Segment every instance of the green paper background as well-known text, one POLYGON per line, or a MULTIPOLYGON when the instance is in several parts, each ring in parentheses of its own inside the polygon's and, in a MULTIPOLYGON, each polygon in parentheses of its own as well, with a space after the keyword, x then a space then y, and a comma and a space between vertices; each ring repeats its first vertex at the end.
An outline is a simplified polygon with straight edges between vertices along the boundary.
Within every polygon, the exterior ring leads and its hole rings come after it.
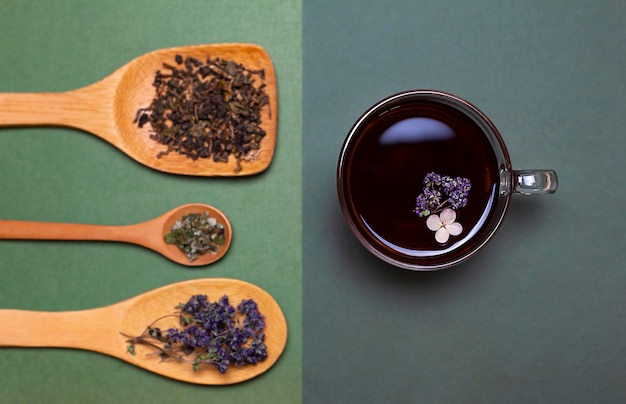
MULTIPOLYGON (((157 376, 119 360, 91 352, 56 349, 26 349, 4 348, 0 350, 0 402, 26 403, 135 402, 297 402, 301 401, 301 315, 301 204, 301 1, 113 1, 93 2, 74 0, 16 2, 5 0, 0 2, 0 92, 42 92, 71 90, 98 81, 132 59, 151 50, 182 45, 230 42, 252 42, 263 46, 272 58, 277 76, 279 96, 278 144, 273 162, 265 173, 247 178, 205 178, 168 175, 144 167, 95 136, 71 129, 53 128, 0 128, 0 219, 106 224, 131 224, 154 218, 174 207, 191 202, 207 203, 224 211, 233 225, 234 241, 227 255, 215 264, 195 270, 180 266, 149 250, 137 246, 113 243, 0 241, 0 307, 55 311, 76 310, 108 305, 164 285, 188 279, 212 277, 238 278, 260 286, 275 298, 285 313, 289 329, 288 344, 280 360, 263 376, 229 387, 190 385, 157 376)), ((2 324, 2 333, 20 324, 2 324)))
POLYGON ((304 46, 304 143, 304 396, 307 403, 617 403, 626 402, 626 323, 624 319, 626 277, 625 192, 626 153, 626 5, 623 1, 549 0, 449 0, 391 0, 383 2, 304 0, 304 46), (350 127, 367 107, 389 94, 415 88, 432 88, 452 92, 474 103, 494 121, 507 144, 514 169, 553 168, 561 181, 555 195, 530 197, 515 196, 502 228, 487 247, 464 265, 434 273, 414 273, 389 266, 368 253, 351 234, 340 212, 335 187, 335 170, 340 147, 350 127))

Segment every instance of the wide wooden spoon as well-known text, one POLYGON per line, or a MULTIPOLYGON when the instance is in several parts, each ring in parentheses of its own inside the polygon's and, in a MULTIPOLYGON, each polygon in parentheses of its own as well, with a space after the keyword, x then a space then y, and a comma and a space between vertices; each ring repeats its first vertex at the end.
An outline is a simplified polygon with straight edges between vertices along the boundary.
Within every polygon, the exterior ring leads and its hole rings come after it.
POLYGON ((195 203, 179 206, 154 219, 138 224, 120 226, 43 222, 0 220, 0 239, 23 240, 57 240, 90 241, 114 241, 135 244, 154 250, 173 261, 186 266, 200 266, 212 263, 222 258, 229 249, 232 239, 232 227, 228 219, 220 210, 208 205, 195 203), (218 252, 204 254, 192 261, 175 245, 166 243, 164 239, 165 234, 169 233, 174 223, 185 215, 191 213, 203 213, 207 211, 210 217, 216 218, 217 222, 223 224, 225 229, 226 242, 220 246, 218 252))
POLYGON ((175 174, 205 176, 228 176, 256 174, 266 169, 272 160, 276 142, 277 114, 277 95, 275 73, 271 59, 262 47, 252 44, 231 43, 179 47, 157 50, 136 58, 107 77, 89 86, 61 93, 0 93, 0 126, 67 126, 87 131, 107 141, 140 163, 157 170, 175 174), (147 107, 155 96, 153 82, 157 70, 163 70, 163 63, 174 64, 176 54, 194 57, 203 61, 208 57, 237 61, 252 70, 265 69, 265 90, 269 98, 270 106, 262 110, 262 128, 268 133, 261 142, 261 153, 254 162, 242 162, 241 170, 236 170, 237 164, 234 158, 230 158, 228 163, 217 163, 209 159, 192 160, 174 151, 158 159, 159 152, 166 150, 165 146, 149 138, 149 124, 140 129, 134 121, 139 108, 147 107))
MULTIPOLYGON (((284 349, 287 337, 287 326, 285 318, 278 304, 267 292, 256 286, 239 280, 214 278, 193 280, 168 285, 106 307, 78 311, 58 312, 42 312, 8 309, 0 310, 0 321, 3 331, 0 335, 0 347, 50 347, 84 349, 116 357, 139 367, 166 377, 190 383, 213 385, 233 384, 247 380, 264 373, 278 360, 284 349), (228 296, 231 305, 237 305, 242 299, 253 299, 258 305, 259 311, 266 317, 265 340, 268 356, 265 361, 240 367, 230 366, 224 374, 220 374, 217 369, 208 365, 194 371, 189 363, 184 363, 171 359, 163 361, 153 348, 142 345, 135 345, 135 354, 128 353, 127 335, 141 335, 146 327, 160 317, 173 313, 178 303, 185 303, 192 295, 205 294, 212 301, 218 300, 224 295, 228 296)), ((179 326, 177 319, 168 318, 157 323, 160 328, 179 326)))

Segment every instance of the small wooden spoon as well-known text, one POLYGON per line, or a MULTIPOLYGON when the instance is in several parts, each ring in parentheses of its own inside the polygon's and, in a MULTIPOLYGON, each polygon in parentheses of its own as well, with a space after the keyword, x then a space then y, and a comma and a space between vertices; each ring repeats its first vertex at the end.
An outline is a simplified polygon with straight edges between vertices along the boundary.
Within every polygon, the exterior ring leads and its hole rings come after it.
POLYGON ((67 126, 87 131, 107 141, 140 163, 157 170, 177 174, 203 176, 228 176, 256 174, 266 169, 272 160, 276 141, 277 115, 277 95, 275 73, 271 59, 262 47, 252 44, 233 43, 177 47, 153 51, 135 59, 100 81, 86 87, 59 93, 0 93, 0 126, 67 126), (167 147, 149 138, 149 124, 141 129, 133 122, 138 109, 149 105, 154 97, 153 81, 157 70, 163 70, 163 62, 175 65, 174 59, 177 54, 194 57, 203 61, 208 57, 235 61, 252 70, 265 69, 265 89, 270 101, 269 107, 262 110, 262 128, 268 133, 261 142, 261 153, 254 162, 242 162, 241 170, 237 172, 235 159, 231 157, 228 163, 216 163, 209 159, 193 160, 174 152, 157 159, 157 154, 167 147))
POLYGON ((202 204, 188 204, 177 207, 154 219, 142 223, 122 226, 60 223, 0 220, 0 239, 23 240, 63 240, 86 241, 115 241, 136 244, 154 250, 173 261, 186 266, 200 266, 212 263, 222 258, 229 248, 232 240, 232 227, 226 216, 219 210, 211 206, 202 204), (164 239, 165 234, 169 233, 174 223, 185 215, 191 213, 202 213, 207 212, 220 223, 224 225, 226 236, 226 241, 215 254, 207 253, 190 262, 184 253, 175 245, 166 243, 164 239))
MULTIPOLYGON (((80 311, 58 312, 42 312, 6 309, 0 311, 0 323, 4 331, 0 334, 0 346, 11 347, 50 347, 84 349, 116 357, 132 364, 163 376, 190 383, 213 385, 233 384, 247 380, 264 373, 277 361, 285 346, 287 337, 287 326, 285 318, 277 302, 266 292, 257 286, 239 280, 214 278, 193 280, 173 284, 159 288, 110 306, 80 311), (259 310, 265 317, 266 327, 264 331, 268 355, 266 361, 240 367, 230 366, 225 374, 220 374, 213 366, 203 366, 194 372, 191 365, 171 359, 162 361, 154 349, 143 345, 135 345, 135 356, 127 351, 127 338, 121 334, 141 335, 146 327, 160 317, 174 312, 177 304, 186 302, 191 295, 206 294, 211 302, 227 294, 231 305, 237 305, 242 299, 253 299, 258 305, 259 310)), ((158 322, 160 328, 180 327, 176 318, 158 322)))

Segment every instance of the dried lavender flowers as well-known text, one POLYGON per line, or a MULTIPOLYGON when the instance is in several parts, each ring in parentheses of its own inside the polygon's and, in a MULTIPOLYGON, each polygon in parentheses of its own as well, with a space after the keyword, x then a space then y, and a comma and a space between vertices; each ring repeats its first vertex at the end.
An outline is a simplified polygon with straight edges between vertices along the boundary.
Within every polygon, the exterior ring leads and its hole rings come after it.
POLYGON ((164 237, 166 243, 175 245, 185 254, 191 263, 204 254, 210 253, 214 254, 218 252, 220 247, 226 242, 226 233, 224 225, 220 223, 214 218, 211 217, 207 211, 202 213, 191 213, 184 215, 181 219, 176 221, 168 233, 164 237))
POLYGON ((451 236, 459 236, 463 231, 463 227, 461 223, 456 221, 457 217, 457 210, 466 206, 469 202, 468 198, 471 187, 471 182, 468 178, 444 176, 434 172, 430 172, 424 177, 422 193, 417 196, 414 212, 421 217, 427 217, 426 223, 426 227, 435 233, 435 240, 442 245, 448 242, 451 236))
POLYGON ((416 197, 416 206, 414 211, 421 217, 430 216, 428 215, 438 213, 446 208, 450 208, 456 210, 467 205, 468 201, 468 195, 471 189, 471 181, 467 178, 443 176, 434 172, 429 172, 425 177, 423 181, 423 192, 416 197))
POLYGON ((155 97, 149 106, 138 110, 135 121, 140 128, 149 123, 152 129, 150 138, 167 146, 166 150, 157 154, 159 158, 173 151, 195 160, 210 158, 215 162, 228 162, 230 155, 237 160, 236 171, 241 170, 241 161, 254 161, 261 150, 261 141, 267 133, 261 128, 261 111, 265 106, 269 107, 269 99, 264 90, 264 70, 249 70, 244 65, 228 60, 207 58, 205 62, 189 56, 185 58, 176 54, 175 61, 176 65, 164 64, 165 72, 157 71, 154 81, 155 97))
POLYGON ((257 303, 251 299, 244 299, 235 308, 230 305, 228 296, 224 295, 220 300, 210 302, 206 295, 193 295, 186 303, 176 306, 177 312, 171 315, 179 318, 180 327, 172 327, 165 330, 155 326, 156 322, 168 316, 157 319, 153 324, 149 325, 141 335, 133 337, 124 334, 128 339, 128 352, 134 355, 136 345, 140 344, 155 348, 163 360, 170 358, 193 365, 193 370, 199 370, 203 364, 214 366, 222 374, 226 372, 229 366, 241 366, 263 362, 267 357, 267 350, 264 340, 265 319, 258 309, 257 303))

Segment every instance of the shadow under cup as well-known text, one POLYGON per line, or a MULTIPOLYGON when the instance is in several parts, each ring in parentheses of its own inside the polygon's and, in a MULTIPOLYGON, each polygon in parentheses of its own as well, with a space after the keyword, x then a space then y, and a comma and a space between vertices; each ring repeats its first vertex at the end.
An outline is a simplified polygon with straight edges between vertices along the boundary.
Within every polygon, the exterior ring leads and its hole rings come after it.
POLYGON ((527 171, 520 178, 512 168, 506 147, 497 129, 483 113, 466 101, 453 95, 438 91, 416 90, 396 94, 380 101, 365 112, 352 127, 342 147, 338 164, 337 185, 341 208, 351 230, 360 242, 374 255, 395 266, 415 270, 437 270, 457 264, 469 258, 487 243, 496 232, 507 210, 512 192, 524 193, 524 183, 530 193, 553 192, 556 188, 556 176, 546 171, 527 171), (541 178, 554 182, 546 187, 541 178))

